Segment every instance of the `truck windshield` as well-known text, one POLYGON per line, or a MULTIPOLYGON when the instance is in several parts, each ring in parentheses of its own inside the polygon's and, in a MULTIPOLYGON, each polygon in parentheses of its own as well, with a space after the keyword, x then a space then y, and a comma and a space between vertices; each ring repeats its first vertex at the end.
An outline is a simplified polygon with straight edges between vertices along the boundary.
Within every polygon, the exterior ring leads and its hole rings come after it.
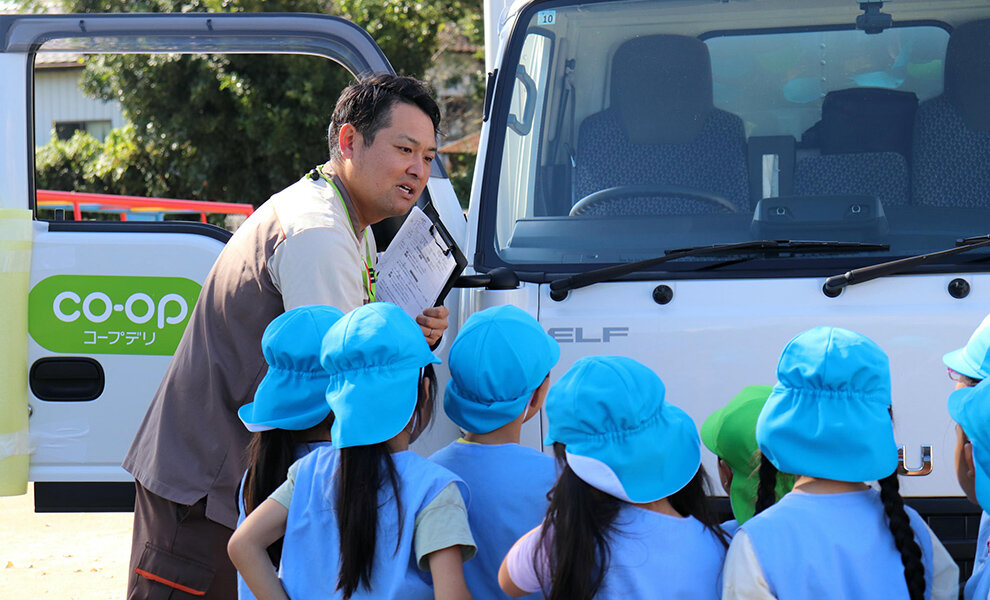
MULTIPOLYGON (((494 264, 524 265, 523 271, 582 271, 604 263, 622 263, 658 256, 668 249, 766 239, 811 240, 888 244, 889 251, 792 258, 788 260, 822 261, 822 269, 834 271, 838 264, 921 253, 952 246, 956 239, 984 233, 990 220, 990 170, 978 156, 990 152, 990 139, 980 123, 990 121, 990 105, 960 101, 969 92, 945 89, 944 81, 985 81, 989 76, 977 61, 946 58, 952 26, 929 4, 910 0, 884 5, 894 19, 867 32, 855 24, 862 13, 855 2, 611 2, 534 4, 522 10, 506 51, 496 95, 482 198, 482 254, 494 264)), ((711 276, 732 276, 732 270, 720 269, 711 276)))

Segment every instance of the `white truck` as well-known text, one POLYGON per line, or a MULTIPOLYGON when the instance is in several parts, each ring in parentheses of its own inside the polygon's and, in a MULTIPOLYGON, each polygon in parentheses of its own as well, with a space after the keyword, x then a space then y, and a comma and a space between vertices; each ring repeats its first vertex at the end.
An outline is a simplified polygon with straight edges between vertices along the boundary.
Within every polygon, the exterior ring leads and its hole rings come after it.
MULTIPOLYGON (((486 5, 488 88, 469 212, 465 223, 443 170, 437 167, 422 202, 432 202, 470 261, 468 274, 448 300, 453 325, 440 353, 469 314, 489 306, 512 303, 532 313, 562 345, 554 378, 588 353, 630 355, 655 369, 666 383, 668 398, 700 422, 747 384, 774 383, 776 359, 789 338, 816 325, 835 325, 862 332, 880 343, 891 359, 896 439, 902 445, 903 491, 962 563, 971 558, 979 510, 961 498, 953 467, 954 430, 944 405, 949 389, 941 354, 961 346, 990 309, 990 51, 990 4, 977 0, 861 2, 850 0, 550 0, 486 5)), ((119 464, 164 368, 201 281, 226 236, 207 225, 45 221, 33 216, 32 58, 46 50, 95 52, 300 53, 324 56, 355 74, 390 68, 372 40, 357 27, 329 16, 198 15, 0 17, 0 223, 4 303, 5 323, 1 410, 23 411, 24 428, 0 419, 0 451, 15 459, 28 447, 39 510, 107 506, 130 485, 119 464)), ((426 453, 456 434, 447 422, 419 446, 426 453)), ((526 426, 523 441, 539 448, 542 423, 526 426)))

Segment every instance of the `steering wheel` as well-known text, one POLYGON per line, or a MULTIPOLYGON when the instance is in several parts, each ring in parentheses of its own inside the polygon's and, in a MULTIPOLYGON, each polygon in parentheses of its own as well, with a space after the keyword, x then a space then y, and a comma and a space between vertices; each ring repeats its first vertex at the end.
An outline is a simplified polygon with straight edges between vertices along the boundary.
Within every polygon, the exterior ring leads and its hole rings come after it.
POLYGON ((581 215, 591 209, 620 199, 648 196, 677 196, 701 201, 713 204, 729 212, 738 213, 738 208, 720 195, 702 190, 669 184, 653 183, 643 184, 621 185, 597 191, 586 196, 577 202, 570 210, 569 216, 581 215))

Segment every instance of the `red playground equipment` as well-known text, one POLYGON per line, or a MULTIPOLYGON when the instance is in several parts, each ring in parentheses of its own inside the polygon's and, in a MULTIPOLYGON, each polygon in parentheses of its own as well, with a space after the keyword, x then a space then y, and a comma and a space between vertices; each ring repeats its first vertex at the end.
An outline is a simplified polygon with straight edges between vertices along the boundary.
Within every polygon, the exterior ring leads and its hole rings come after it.
POLYGON ((73 220, 82 220, 82 212, 118 213, 121 220, 162 221, 166 213, 198 213, 200 222, 207 223, 206 215, 212 213, 251 216, 254 207, 249 204, 157 198, 116 195, 84 192, 71 192, 48 190, 37 190, 37 208, 72 210, 73 220))

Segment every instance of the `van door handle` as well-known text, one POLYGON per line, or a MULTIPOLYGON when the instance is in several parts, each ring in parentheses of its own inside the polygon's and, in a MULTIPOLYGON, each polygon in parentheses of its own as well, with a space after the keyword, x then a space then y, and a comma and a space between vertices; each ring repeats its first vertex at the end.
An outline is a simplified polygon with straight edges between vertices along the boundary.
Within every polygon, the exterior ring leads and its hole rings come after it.
POLYGON ((55 402, 81 402, 92 401, 101 395, 105 386, 104 370, 99 362, 89 357, 45 357, 34 362, 29 371, 29 382, 32 393, 40 400, 55 402))

